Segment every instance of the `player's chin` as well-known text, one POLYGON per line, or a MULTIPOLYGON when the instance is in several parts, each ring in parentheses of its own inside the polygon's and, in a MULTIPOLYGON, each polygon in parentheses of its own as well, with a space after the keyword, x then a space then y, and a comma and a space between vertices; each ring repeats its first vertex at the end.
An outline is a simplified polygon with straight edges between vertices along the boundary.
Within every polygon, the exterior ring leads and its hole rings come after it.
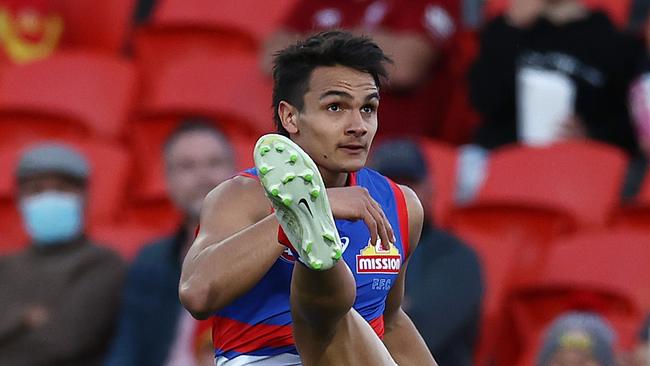
POLYGON ((352 157, 347 157, 339 162, 340 170, 346 172, 354 172, 359 170, 365 166, 367 159, 367 155, 363 154, 365 155, 360 155, 352 157))

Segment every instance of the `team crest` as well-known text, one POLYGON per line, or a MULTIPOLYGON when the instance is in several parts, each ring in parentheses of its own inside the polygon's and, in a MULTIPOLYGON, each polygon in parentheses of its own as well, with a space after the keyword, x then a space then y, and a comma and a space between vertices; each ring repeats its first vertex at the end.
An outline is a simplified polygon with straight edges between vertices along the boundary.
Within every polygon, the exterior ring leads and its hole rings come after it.
POLYGON ((360 251, 360 253, 356 257, 356 272, 360 274, 398 274, 401 267, 401 256, 397 247, 391 244, 388 250, 383 249, 380 244, 373 246, 369 241, 367 246, 360 251))

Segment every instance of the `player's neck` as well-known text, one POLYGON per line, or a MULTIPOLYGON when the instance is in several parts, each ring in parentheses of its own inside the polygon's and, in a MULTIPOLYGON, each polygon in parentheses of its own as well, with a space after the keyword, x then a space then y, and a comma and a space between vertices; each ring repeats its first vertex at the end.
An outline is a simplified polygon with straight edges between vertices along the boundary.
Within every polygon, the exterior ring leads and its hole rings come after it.
POLYGON ((346 185, 348 178, 348 173, 335 172, 331 172, 326 170, 321 167, 318 167, 326 187, 329 188, 343 187, 346 185))

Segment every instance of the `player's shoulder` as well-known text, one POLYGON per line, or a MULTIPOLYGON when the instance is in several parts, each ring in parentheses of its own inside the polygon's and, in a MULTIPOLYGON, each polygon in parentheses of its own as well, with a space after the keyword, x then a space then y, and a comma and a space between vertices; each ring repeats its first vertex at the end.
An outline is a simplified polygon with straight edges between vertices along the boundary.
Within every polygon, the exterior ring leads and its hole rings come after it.
MULTIPOLYGON (((249 207, 254 208, 260 207, 260 202, 267 202, 264 192, 258 178, 253 170, 247 170, 237 174, 223 182, 211 190, 205 198, 204 207, 208 206, 217 207, 225 207, 230 206, 235 207, 239 210, 245 210, 249 207)), ((265 212, 268 211, 267 207, 264 207, 265 212)))

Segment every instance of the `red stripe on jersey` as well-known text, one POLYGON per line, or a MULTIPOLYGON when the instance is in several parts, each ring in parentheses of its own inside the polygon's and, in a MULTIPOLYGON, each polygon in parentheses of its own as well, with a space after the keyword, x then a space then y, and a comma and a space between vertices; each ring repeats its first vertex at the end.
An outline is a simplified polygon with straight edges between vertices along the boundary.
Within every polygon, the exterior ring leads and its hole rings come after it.
POLYGON ((244 354, 268 347, 277 348, 294 345, 294 341, 292 333, 292 327, 289 325, 285 326, 261 324, 253 325, 222 317, 214 316, 212 334, 215 349, 226 351, 234 351, 244 354))
POLYGON ((357 184, 357 172, 351 172, 349 178, 349 186, 356 186, 357 184))
POLYGON ((384 320, 383 315, 380 316, 368 322, 373 329, 379 338, 382 339, 385 331, 384 324, 384 320))
POLYGON ((405 260, 409 255, 409 248, 410 244, 409 239, 409 227, 408 212, 405 198, 402 190, 396 183, 391 180, 387 178, 390 185, 393 191, 396 202, 401 235, 402 245, 405 255, 405 260))
MULTIPOLYGON (((234 351, 243 354, 252 352, 264 348, 277 348, 295 345, 291 326, 268 325, 264 324, 252 325, 226 318, 217 316, 213 316, 212 320, 213 324, 212 332, 212 336, 215 349, 223 351, 234 351)), ((383 338, 385 330, 384 325, 384 320, 383 315, 370 321, 369 324, 372 328, 379 338, 383 338)))

